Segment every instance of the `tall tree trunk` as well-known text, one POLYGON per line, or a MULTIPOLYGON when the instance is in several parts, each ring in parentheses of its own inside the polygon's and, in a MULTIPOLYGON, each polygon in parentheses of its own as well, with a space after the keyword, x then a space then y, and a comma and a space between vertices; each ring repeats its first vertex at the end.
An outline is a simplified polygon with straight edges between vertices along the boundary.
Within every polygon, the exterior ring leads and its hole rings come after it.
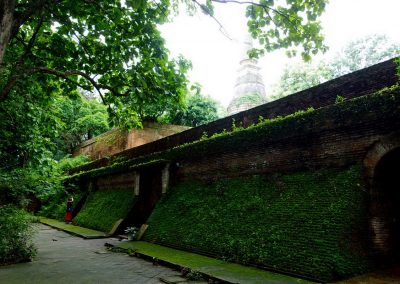
POLYGON ((9 42, 11 35, 13 24, 14 18, 15 0, 2 0, 2 2, 0 5, 0 65, 2 64, 7 45, 9 42))

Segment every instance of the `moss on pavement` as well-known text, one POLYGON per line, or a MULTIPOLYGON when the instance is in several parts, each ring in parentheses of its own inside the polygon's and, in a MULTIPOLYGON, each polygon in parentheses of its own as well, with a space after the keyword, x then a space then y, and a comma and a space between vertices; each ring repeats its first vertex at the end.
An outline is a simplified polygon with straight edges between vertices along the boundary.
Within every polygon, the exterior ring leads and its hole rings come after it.
POLYGON ((220 260, 196 254, 178 250, 149 243, 140 241, 134 241, 132 242, 125 242, 118 246, 118 247, 128 251, 133 251, 139 254, 156 258, 165 262, 182 267, 188 268, 221 280, 234 283, 313 283, 305 280, 263 270, 255 268, 227 262, 220 260))
POLYGON ((56 220, 42 217, 39 218, 39 219, 41 223, 52 227, 69 233, 78 236, 88 239, 95 238, 99 238, 108 237, 105 233, 98 231, 81 227, 70 224, 56 220))

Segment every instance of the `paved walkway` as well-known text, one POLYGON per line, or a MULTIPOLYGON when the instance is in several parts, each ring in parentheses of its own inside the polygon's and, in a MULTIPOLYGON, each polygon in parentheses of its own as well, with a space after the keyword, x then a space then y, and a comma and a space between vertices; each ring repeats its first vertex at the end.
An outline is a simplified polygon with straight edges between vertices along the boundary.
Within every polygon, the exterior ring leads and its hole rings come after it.
POLYGON ((103 239, 85 240, 51 228, 44 225, 38 225, 38 232, 35 239, 38 249, 38 254, 32 263, 24 263, 0 267, 0 283, 61 283, 163 283, 158 279, 172 277, 180 273, 168 268, 160 266, 155 266, 151 263, 128 255, 123 253, 116 253, 108 252, 104 246, 105 242, 117 244, 118 240, 109 238, 103 239))

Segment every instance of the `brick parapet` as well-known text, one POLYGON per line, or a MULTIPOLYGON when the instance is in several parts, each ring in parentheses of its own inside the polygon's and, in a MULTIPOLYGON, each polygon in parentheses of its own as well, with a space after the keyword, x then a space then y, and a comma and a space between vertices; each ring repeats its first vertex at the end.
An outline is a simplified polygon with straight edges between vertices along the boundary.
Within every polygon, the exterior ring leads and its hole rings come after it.
MULTIPOLYGON (((396 64, 393 60, 389 60, 364 69, 351 73, 306 90, 294 94, 270 103, 265 104, 249 110, 194 128, 184 131, 180 133, 115 154, 111 158, 116 158, 131 159, 157 152, 163 151, 183 144, 192 142, 201 138, 204 133, 211 135, 222 131, 231 129, 233 121, 238 125, 242 125, 246 127, 259 121, 259 117, 268 118, 272 118, 289 114, 312 107, 316 109, 328 106, 334 104, 337 97, 338 96, 348 99, 354 98, 369 94, 386 87, 392 86, 398 82, 396 71, 396 64)), ((73 169, 72 173, 105 166, 109 164, 110 158, 103 158, 86 165, 73 169)))

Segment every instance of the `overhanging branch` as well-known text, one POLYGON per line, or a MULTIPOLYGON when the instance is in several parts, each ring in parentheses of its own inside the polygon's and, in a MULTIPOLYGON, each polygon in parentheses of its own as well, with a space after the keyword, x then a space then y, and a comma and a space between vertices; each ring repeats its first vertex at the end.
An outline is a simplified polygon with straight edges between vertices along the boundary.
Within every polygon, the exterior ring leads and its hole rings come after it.
POLYGON ((128 96, 129 92, 124 93, 120 93, 114 88, 110 86, 102 84, 97 83, 91 76, 79 70, 73 70, 61 71, 53 69, 46 67, 33 67, 35 68, 28 69, 23 72, 19 75, 13 76, 9 79, 5 86, 0 93, 0 101, 4 101, 15 84, 18 78, 22 76, 27 76, 31 75, 35 73, 41 73, 53 75, 64 79, 72 83, 85 89, 84 87, 74 80, 70 79, 70 76, 78 75, 84 78, 92 84, 99 94, 104 104, 106 103, 102 90, 107 90, 111 92, 115 96, 128 96))
MULTIPOLYGON (((244 4, 256 6, 260 7, 265 11, 267 15, 274 23, 276 25, 274 21, 270 15, 269 16, 268 10, 272 11, 277 14, 285 18, 290 25, 297 31, 298 31, 298 29, 296 25, 292 22, 288 16, 277 9, 273 8, 270 6, 258 3, 255 3, 251 1, 228 0, 210 0, 213 2, 227 4, 227 3, 244 4)), ((192 0, 194 1, 196 0, 192 0)))

